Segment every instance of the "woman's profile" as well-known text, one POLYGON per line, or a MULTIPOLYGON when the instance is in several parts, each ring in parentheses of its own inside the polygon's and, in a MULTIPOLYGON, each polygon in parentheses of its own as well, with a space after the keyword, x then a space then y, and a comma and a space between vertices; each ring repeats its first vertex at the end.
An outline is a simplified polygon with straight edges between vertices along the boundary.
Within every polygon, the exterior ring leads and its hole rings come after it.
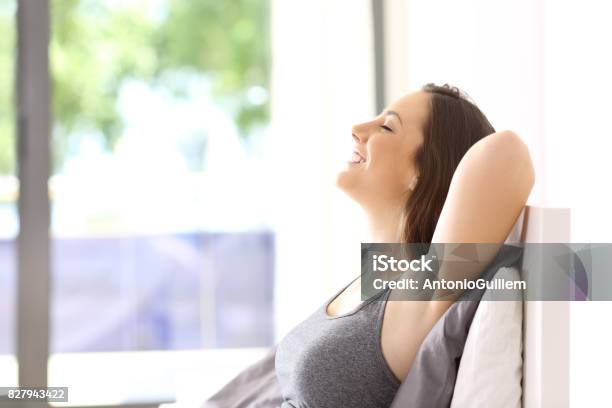
MULTIPOLYGON (((400 97, 373 119, 353 126, 351 134, 354 144, 350 160, 337 177, 337 186, 360 205, 367 217, 370 231, 370 242, 395 243, 503 243, 514 225, 527 200, 534 183, 534 170, 527 147, 517 135, 510 131, 497 132, 477 106, 455 87, 428 84, 419 91, 400 97)), ((343 406, 388 407, 409 371, 421 344, 434 325, 452 304, 452 300, 417 302, 361 301, 360 278, 357 278, 296 327, 278 344, 275 361, 277 378, 283 398, 283 407, 338 407, 343 406)), ((391 296, 390 290, 382 296, 391 296)))

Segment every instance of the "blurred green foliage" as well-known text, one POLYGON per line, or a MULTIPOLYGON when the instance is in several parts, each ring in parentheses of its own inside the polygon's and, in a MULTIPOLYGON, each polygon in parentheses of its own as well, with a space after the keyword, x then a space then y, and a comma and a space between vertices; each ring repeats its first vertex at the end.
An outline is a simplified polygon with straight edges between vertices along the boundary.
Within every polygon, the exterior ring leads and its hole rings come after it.
POLYGON ((14 67, 15 19, 15 0, 0 0, 0 174, 10 174, 14 172, 15 156, 15 138, 14 134, 15 130, 14 91, 14 67))
MULTIPOLYGON (((186 91, 173 73, 182 72, 205 75, 212 81, 212 96, 230 109, 242 136, 246 137, 253 128, 268 122, 269 108, 267 99, 262 103, 254 102, 247 95, 252 86, 269 89, 270 59, 269 0, 144 0, 140 1, 98 0, 51 0, 52 36, 50 46, 54 124, 53 133, 54 168, 59 169, 78 134, 101 133, 108 149, 113 149, 124 128, 116 103, 122 84, 129 79, 143 80, 150 84, 168 89, 177 96, 185 95, 186 91)), ((14 111, 12 105, 12 75, 5 77, 4 72, 12 72, 14 61, 14 15, 0 12, 0 66, 3 75, 0 84, 0 173, 12 172, 14 167, 14 111)), ((16 0, 0 0, 1 7, 16 0)))

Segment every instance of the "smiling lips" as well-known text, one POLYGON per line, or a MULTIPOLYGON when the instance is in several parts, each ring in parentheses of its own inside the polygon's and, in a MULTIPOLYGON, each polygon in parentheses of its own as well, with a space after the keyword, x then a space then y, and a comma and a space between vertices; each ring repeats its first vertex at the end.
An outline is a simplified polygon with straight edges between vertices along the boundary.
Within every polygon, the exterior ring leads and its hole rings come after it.
POLYGON ((366 160, 364 156, 363 156, 356 150, 354 150, 352 154, 351 158, 349 162, 353 164, 356 164, 365 163, 366 160))

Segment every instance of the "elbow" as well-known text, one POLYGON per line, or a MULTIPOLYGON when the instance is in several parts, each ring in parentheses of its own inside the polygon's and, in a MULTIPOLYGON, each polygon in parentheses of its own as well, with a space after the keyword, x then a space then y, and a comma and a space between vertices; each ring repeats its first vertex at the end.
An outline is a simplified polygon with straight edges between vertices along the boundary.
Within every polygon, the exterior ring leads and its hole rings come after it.
POLYGON ((508 130, 504 130, 492 134, 482 139, 476 144, 482 144, 479 148, 483 156, 495 163, 495 167, 499 170, 504 172, 510 177, 509 181, 517 188, 521 190, 528 196, 532 189, 535 183, 535 172, 528 146, 525 143, 515 132, 508 130))
POLYGON ((511 162, 516 169, 520 173, 525 185, 527 185, 530 191, 535 183, 535 172, 528 146, 526 144, 517 134, 509 130, 500 132, 500 139, 502 139, 504 144, 504 149, 508 155, 511 162))

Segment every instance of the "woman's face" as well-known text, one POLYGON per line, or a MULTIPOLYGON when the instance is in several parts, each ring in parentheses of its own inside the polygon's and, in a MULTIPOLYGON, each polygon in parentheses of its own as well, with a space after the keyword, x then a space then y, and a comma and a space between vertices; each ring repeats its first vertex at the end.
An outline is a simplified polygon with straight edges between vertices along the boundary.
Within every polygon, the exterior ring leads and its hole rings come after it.
POLYGON ((416 183, 418 175, 414 160, 414 155, 423 142, 423 128, 429 113, 429 95, 424 92, 415 92, 402 97, 387 107, 381 114, 370 121, 352 126, 353 150, 346 167, 337 175, 337 186, 361 204, 368 206, 384 200, 406 200, 416 183))

